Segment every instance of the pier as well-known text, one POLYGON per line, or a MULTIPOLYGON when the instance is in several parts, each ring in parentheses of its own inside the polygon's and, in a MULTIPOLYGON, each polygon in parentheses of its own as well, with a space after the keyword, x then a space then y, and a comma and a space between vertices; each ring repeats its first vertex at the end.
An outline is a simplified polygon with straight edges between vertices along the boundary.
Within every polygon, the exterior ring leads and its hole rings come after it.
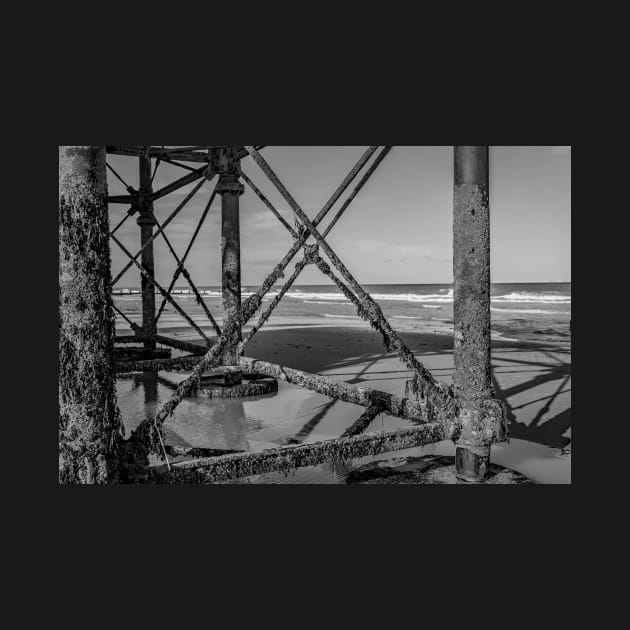
POLYGON ((456 445, 455 474, 460 482, 483 483, 489 479, 491 446, 508 440, 507 409, 495 395, 490 368, 490 247, 489 154, 487 146, 454 146, 453 155, 454 385, 438 381, 409 348, 384 315, 380 307, 342 261, 343 253, 332 249, 328 236, 378 168, 386 168, 390 146, 369 146, 316 215, 311 219, 265 159, 265 146, 201 146, 170 148, 151 146, 59 146, 60 358, 59 482, 67 483, 214 483, 271 471, 288 471, 326 461, 341 461, 450 440, 456 445), (383 343, 412 374, 403 397, 248 357, 247 346, 306 268, 311 266, 335 284, 364 320, 382 336, 383 343), (279 380, 364 408, 357 420, 338 438, 253 452, 218 454, 210 449, 174 449, 166 443, 163 425, 184 398, 204 389, 207 396, 249 396, 272 390, 279 380), (293 243, 257 290, 243 301, 241 290, 240 198, 247 186, 278 220, 278 230, 287 230, 293 243), (120 413, 115 404, 115 378, 125 374, 178 369, 188 374, 154 416, 146 419, 128 435, 122 436, 120 413), (221 200, 221 252, 223 320, 220 327, 185 265, 217 194, 221 200), (168 238, 168 229, 206 181, 215 184, 184 254, 179 258, 168 238), (112 292, 123 292, 119 280, 132 267, 141 277, 142 325, 136 323, 112 302, 112 292), (198 335, 202 343, 191 343, 158 334, 158 323, 168 303, 198 335), (242 169, 245 158, 269 180, 295 215, 292 226, 242 169), (178 278, 184 277, 215 334, 210 337, 174 298, 178 278), (154 243, 161 238, 175 262, 175 273, 166 287, 156 281, 154 243), (126 155, 138 160, 139 188, 130 187, 106 160, 109 155, 126 155), (382 411, 408 421, 408 428, 365 434, 371 420, 382 411), (117 236, 118 229, 134 216, 140 235, 140 250, 132 253, 117 236), (154 203, 191 184, 192 188, 166 218, 156 217, 154 203), (162 162, 181 168, 183 176, 155 190, 154 175, 162 162), (129 261, 114 278, 111 273, 110 247, 119 247, 129 261), (127 194, 109 196, 106 185, 107 169, 124 184, 127 194), (129 209, 118 225, 110 226, 107 207, 119 203, 129 209), (115 311, 129 325, 130 335, 116 338, 114 323, 115 311), (138 344, 138 353, 117 356, 116 346, 138 344), (163 464, 148 466, 149 455, 157 455, 163 464), (286 279, 283 272, 297 258, 294 271, 286 279), (278 293, 263 306, 263 299, 273 288, 278 293), (174 453, 190 458, 172 463, 174 453), (184 354, 172 356, 159 346, 184 354), (244 326, 254 323, 245 335, 244 326))

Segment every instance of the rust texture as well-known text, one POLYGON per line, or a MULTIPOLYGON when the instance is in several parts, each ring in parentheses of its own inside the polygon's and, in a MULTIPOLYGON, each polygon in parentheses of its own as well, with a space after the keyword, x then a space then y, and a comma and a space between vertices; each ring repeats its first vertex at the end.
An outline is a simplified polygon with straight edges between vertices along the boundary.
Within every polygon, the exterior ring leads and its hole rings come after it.
POLYGON ((426 414, 429 421, 438 418, 442 422, 451 424, 453 432, 457 431, 451 421, 457 416, 456 402, 449 387, 444 383, 437 382, 429 371, 422 365, 390 326, 378 304, 356 283, 364 294, 364 298, 360 299, 332 272, 329 265, 318 256, 316 260, 317 267, 332 280, 350 301, 356 306, 358 315, 370 323, 373 329, 381 333, 387 351, 395 350, 399 357, 414 374, 411 384, 411 390, 414 394, 418 394, 426 403, 426 414))
MULTIPOLYGON (((121 270, 113 280, 111 285, 115 285, 137 259, 145 248, 149 247, 157 237, 158 235, 162 234, 164 230, 174 219, 188 203, 206 182, 211 180, 208 177, 198 182, 194 188, 188 193, 184 199, 173 211, 167 218, 162 225, 158 226, 156 230, 135 255, 129 254, 130 260, 121 270)), ((112 238, 115 238, 113 234, 111 234, 112 238)), ((155 196, 151 198, 154 200, 155 196)))
POLYGON ((443 426, 435 423, 388 432, 373 433, 312 443, 287 446, 254 453, 246 453, 174 463, 169 470, 166 466, 150 468, 146 480, 153 483, 211 483, 229 480, 240 477, 278 471, 293 472, 297 467, 311 466, 327 462, 342 462, 360 457, 416 447, 444 440, 443 426))
POLYGON ((153 204, 150 198, 152 191, 151 178, 152 180, 151 158, 141 154, 139 158, 139 180, 140 184, 139 213, 137 223, 140 227, 140 239, 142 250, 141 263, 149 275, 141 274, 142 314, 142 325, 144 336, 145 359, 149 360, 155 358, 156 341, 154 337, 156 333, 156 324, 155 291, 152 283, 149 278, 154 278, 153 227, 156 223, 153 211, 153 204))
MULTIPOLYGON (((207 374, 199 382, 197 389, 193 391, 192 395, 196 397, 205 398, 234 398, 260 396, 276 393, 278 389, 277 379, 257 374, 248 374, 244 380, 239 384, 225 383, 225 377, 229 372, 220 370, 218 375, 207 378, 207 374)), ((231 368, 236 368, 236 366, 225 366, 231 368)))
POLYGON ((301 272, 307 264, 306 257, 296 264, 293 273, 270 302, 266 309, 261 315, 257 323, 252 327, 243 341, 243 348, 249 342, 258 331, 267 321, 282 298, 291 287, 301 272))
POLYGON ((273 214, 288 231, 294 239, 300 238, 297 233, 289 224, 262 192, 248 176, 240 169, 240 176, 254 193, 273 214))
MULTIPOLYGON (((203 225, 214 200, 216 196, 216 185, 204 209, 190 241, 182 258, 179 262, 166 292, 170 295, 179 276, 182 272, 184 264, 203 225)), ((221 334, 220 328, 205 305, 205 303, 201 297, 197 297, 197 301, 201 300, 201 304, 205 307, 206 312, 214 328, 217 335, 221 334)), ((163 299, 156 316, 156 321, 159 320, 168 300, 163 299)))
MULTIPOLYGON (((454 304, 454 392, 460 408, 461 431, 456 444, 482 457, 489 455, 489 444, 506 439, 506 422, 504 408, 494 397, 491 378, 490 331, 490 221, 489 198, 489 159, 487 146, 455 146, 453 234, 454 304)), ((461 460, 464 464, 469 458, 461 456, 461 460)))
MULTIPOLYGON (((167 481, 222 479, 272 470, 288 470, 337 456, 344 440, 356 438, 380 411, 415 421, 426 420, 437 429, 431 436, 454 440, 457 445, 457 468, 472 470, 472 476, 483 478, 488 467, 490 444, 507 439, 506 407, 494 397, 490 375, 490 259, 488 177, 488 147, 455 147, 454 224, 454 273, 455 371, 453 388, 436 381, 393 330, 378 305, 352 275, 325 240, 328 233, 392 147, 385 147, 323 233, 316 228, 379 147, 369 147, 312 222, 306 215, 256 149, 257 147, 208 147, 207 155, 192 153, 210 164, 186 176, 203 179, 161 227, 143 242, 142 250, 134 257, 112 236, 146 277, 152 275, 145 267, 144 250, 197 191, 205 178, 220 176, 216 191, 222 198, 222 278, 224 321, 222 332, 209 314, 218 336, 213 346, 200 329, 183 314, 208 343, 208 349, 185 348, 205 355, 120 364, 116 367, 121 373, 138 369, 193 369, 189 377, 183 381, 153 419, 147 418, 131 435, 139 453, 164 451, 162 425, 185 396, 203 391, 202 376, 210 372, 222 375, 226 384, 240 383, 243 374, 247 376, 255 372, 292 383, 337 399, 367 407, 363 415, 337 440, 308 446, 315 450, 241 455, 227 463, 178 465, 167 481), (388 351, 394 351, 414 374, 405 391, 415 394, 414 398, 403 398, 271 364, 241 357, 242 349, 266 321, 306 265, 315 264, 353 302, 359 315, 381 334, 388 351), (239 198, 243 191, 239 161, 248 152, 289 204, 298 219, 294 230, 245 175, 245 180, 294 237, 293 246, 254 294, 241 305, 239 198), (302 247, 305 255, 243 342, 241 328, 256 313, 266 294, 284 274, 284 270, 302 247), (318 256, 321 247, 331 265, 318 256), (310 235, 317 241, 313 246, 305 244, 310 235), (334 275, 331 266, 339 272, 343 280, 334 275), (142 253, 143 265, 135 260, 142 253)), ((195 290, 183 263, 172 250, 178 264, 176 276, 182 273, 195 290)), ((372 442, 359 441, 366 449, 385 444, 374 437, 372 442)), ((170 304, 173 298, 151 278, 153 284, 170 304)), ((389 450, 403 448, 397 438, 392 438, 389 450)), ((171 150, 168 158, 186 159, 171 150)), ((157 194, 148 192, 144 198, 157 198, 157 194)), ((163 472, 152 471, 153 478, 159 478, 163 472)), ((125 147, 125 151, 135 152, 137 147, 125 147)), ((201 227, 211 200, 197 229, 201 227)))
MULTIPOLYGON (((239 349, 238 345, 241 341, 241 270, 240 247, 239 198, 244 192, 244 187, 239 178, 239 163, 233 148, 229 147, 221 151, 219 158, 219 166, 220 174, 217 192, 222 198, 222 238, 221 242, 222 260, 222 293, 224 317, 224 326, 227 321, 236 325, 235 334, 223 356, 223 364, 228 365, 238 365, 239 357, 239 349)), ((225 377, 234 384, 238 384, 240 380, 237 373, 225 377)))
POLYGON ((115 330, 112 306, 111 278, 105 156, 105 146, 59 146, 59 483, 106 483, 118 480, 120 468, 119 454, 123 428, 117 404, 113 359, 115 330))
MULTIPOLYGON (((155 279, 132 255, 122 242, 115 236, 110 234, 110 237, 131 260, 131 264, 139 268, 142 275, 149 281, 152 286, 155 286, 161 294, 173 307, 198 333, 206 342, 208 346, 212 343, 204 332, 181 307, 155 279)), ((139 331, 137 326, 132 325, 132 329, 138 334, 139 331)))
POLYGON ((202 356, 186 356, 167 359, 157 359, 149 360, 120 362, 115 365, 115 370, 117 375, 122 375, 142 371, 191 371, 201 360, 202 356))
MULTIPOLYGON (((378 404, 382 406, 382 411, 395 416, 421 422, 426 414, 425 405, 418 401, 407 398, 402 398, 389 393, 367 387, 358 387, 342 381, 337 381, 320 375, 308 373, 298 370, 246 357, 241 357, 241 365, 244 373, 260 373, 325 395, 342 401, 359 405, 368 408, 378 404)), ((447 419, 443 423, 446 432, 450 434, 453 424, 447 419)))
MULTIPOLYGON (((455 415, 455 403, 448 387, 438 384, 431 374, 406 347, 404 343, 388 323, 379 306, 355 279, 316 228, 316 224, 310 220, 278 178, 264 158, 252 146, 245 146, 252 157, 285 199, 305 228, 315 239, 317 243, 327 255, 333 265, 356 293, 356 298, 349 289, 343 290, 341 281, 335 281, 349 298, 360 303, 359 314, 369 320, 374 328, 382 331, 388 349, 393 348, 414 371, 414 379, 413 390, 427 398, 427 410, 430 421, 438 414, 441 421, 446 422, 455 415)), ((318 266, 323 273, 327 273, 328 265, 322 261, 318 266)), ((313 256, 313 260, 318 260, 313 256)))
POLYGON ((204 354, 206 350, 205 346, 183 340, 175 339, 160 335, 155 335, 156 342, 157 342, 163 345, 187 352, 200 355, 204 354))
POLYGON ((360 434, 367 428, 377 415, 383 412, 382 404, 377 403, 370 406, 355 422, 342 433, 341 437, 344 438, 360 434))
MULTIPOLYGON (((291 248, 280 262, 267 277, 258 291, 248 298, 243 305, 242 312, 242 319, 244 323, 251 318, 261 305, 264 297, 280 277, 284 277, 283 272, 308 239, 309 234, 307 230, 301 229, 299 233, 299 238, 295 240, 291 248)), ((372 146, 367 149, 330 198, 313 220, 313 225, 317 226, 322 221, 368 161, 377 150, 378 146, 372 146)), ((248 151, 255 150, 255 147, 247 147, 248 151)))

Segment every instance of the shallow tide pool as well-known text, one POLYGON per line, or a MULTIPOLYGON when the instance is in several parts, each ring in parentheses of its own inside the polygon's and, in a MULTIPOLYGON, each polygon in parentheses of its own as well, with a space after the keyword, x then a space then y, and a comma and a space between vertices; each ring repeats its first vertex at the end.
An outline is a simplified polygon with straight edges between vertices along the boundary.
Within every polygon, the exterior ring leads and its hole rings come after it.
MULTIPOLYGON (((164 426, 167 445, 245 451, 257 451, 280 446, 289 442, 313 442, 337 437, 360 416, 363 408, 299 388, 280 381, 277 393, 259 397, 236 399, 212 399, 189 397, 184 399, 164 426)), ((512 439, 509 444, 494 445, 491 461, 518 471, 539 483, 571 483, 571 457, 555 448, 520 439, 512 439)), ((127 435, 146 417, 153 417, 159 408, 172 394, 178 383, 186 378, 187 374, 164 372, 157 374, 148 372, 117 379, 118 404, 122 412, 127 435)), ((318 466, 304 467, 289 475, 272 473, 236 480, 232 483, 294 483, 305 484, 322 483, 333 484, 344 483, 350 469, 340 464, 323 464, 318 466)), ((451 441, 438 444, 352 460, 352 466, 360 466, 370 461, 427 454, 454 455, 454 446, 451 441)), ((409 426, 409 422, 381 413, 368 428, 368 432, 388 430, 409 426)))

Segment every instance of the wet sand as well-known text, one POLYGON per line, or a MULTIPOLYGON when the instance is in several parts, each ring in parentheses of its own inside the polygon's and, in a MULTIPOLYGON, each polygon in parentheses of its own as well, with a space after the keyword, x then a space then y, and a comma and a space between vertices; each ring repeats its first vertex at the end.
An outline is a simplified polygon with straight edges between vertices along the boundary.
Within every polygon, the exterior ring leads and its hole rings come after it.
MULTIPOLYGON (((498 396, 506 400, 509 410, 511 440, 509 444, 494 445, 491 461, 516 470, 540 483, 571 483, 571 353, 569 344, 518 341, 493 333, 492 356, 494 384, 498 396)), ((310 442, 339 436, 362 412, 361 408, 329 399, 324 396, 280 383, 279 394, 250 400, 215 401, 195 399, 185 401, 165 427, 170 432, 168 441, 174 444, 245 450, 259 450, 291 442, 310 442)), ((365 383, 393 394, 404 395, 405 382, 411 375, 395 354, 386 352, 379 335, 363 322, 352 323, 332 321, 329 326, 310 323, 290 326, 277 319, 258 332, 245 349, 246 356, 324 375, 358 385, 365 383)), ((447 321, 438 327, 433 323, 406 329, 396 326, 405 343, 438 380, 452 383, 453 363, 452 334, 447 321)), ((169 392, 186 375, 161 372, 154 393, 147 393, 145 377, 138 377, 144 388, 144 398, 137 388, 119 388, 119 402, 129 429, 168 398, 169 392)), ((288 477, 282 474, 263 475, 245 479, 241 483, 343 483, 348 472, 324 465, 300 470, 288 477)), ((380 456, 371 460, 428 454, 454 455, 454 446, 450 441, 380 456)), ((384 414, 376 417, 366 431, 376 431, 408 426, 405 421, 384 414)), ((183 339, 195 340, 189 330, 172 329, 159 332, 183 339)), ((352 463, 359 466, 371 458, 361 458, 352 463)))

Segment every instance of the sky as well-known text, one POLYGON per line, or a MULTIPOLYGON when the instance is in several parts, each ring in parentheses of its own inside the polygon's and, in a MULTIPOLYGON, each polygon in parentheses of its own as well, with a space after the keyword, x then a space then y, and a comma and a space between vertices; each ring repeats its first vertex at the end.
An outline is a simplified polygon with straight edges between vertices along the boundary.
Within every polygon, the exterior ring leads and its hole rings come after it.
MULTIPOLYGON (((395 146, 329 234, 327 242, 361 284, 423 284, 452 282, 453 146, 395 146)), ((490 155, 491 282, 571 282, 571 146, 491 146, 490 155)), ((367 147, 347 146, 267 146, 260 152, 310 219, 316 215, 367 147)), ((242 285, 260 285, 292 245, 292 237, 274 215, 247 187, 240 204, 242 285)), ((221 202, 218 194, 185 264, 197 286, 221 285, 221 202)), ((165 231, 179 257, 183 255, 217 180, 206 183, 165 231)), ((241 161, 242 170, 254 181, 291 225, 295 224, 293 211, 249 156, 241 161)), ((161 236, 154 241, 157 282, 168 286, 176 264, 161 236)), ((108 162, 134 189, 138 187, 138 158, 108 155, 108 162)), ((196 184, 192 184, 157 201, 154 209, 157 219, 162 223, 196 184)), ((134 255, 141 245, 135 215, 116 234, 134 255)), ((154 180, 155 191, 186 174, 187 170, 161 163, 154 180)), ((308 266, 295 284, 331 284, 314 266, 308 266)), ((112 272, 115 277, 129 258, 112 242, 112 272)), ((139 270, 134 266, 117 283, 118 288, 139 286, 139 270)), ((110 226, 115 226, 129 207, 110 203, 110 226)), ((127 194, 123 186, 108 169, 109 195, 127 194)), ((359 179, 361 173, 319 227, 323 230, 359 179)), ((287 270, 287 277, 302 254, 298 254, 287 270)))

